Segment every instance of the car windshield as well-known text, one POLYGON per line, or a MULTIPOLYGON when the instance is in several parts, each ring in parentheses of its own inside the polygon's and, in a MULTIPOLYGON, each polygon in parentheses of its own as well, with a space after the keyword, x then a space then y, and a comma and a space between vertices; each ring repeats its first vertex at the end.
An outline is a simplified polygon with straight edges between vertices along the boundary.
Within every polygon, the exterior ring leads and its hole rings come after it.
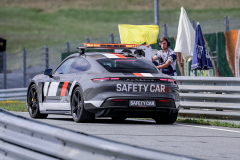
POLYGON ((150 61, 141 59, 129 58, 108 58, 104 59, 101 59, 97 60, 98 63, 104 67, 104 68, 110 72, 115 73, 121 72, 122 73, 158 73, 158 71, 156 68, 150 61))

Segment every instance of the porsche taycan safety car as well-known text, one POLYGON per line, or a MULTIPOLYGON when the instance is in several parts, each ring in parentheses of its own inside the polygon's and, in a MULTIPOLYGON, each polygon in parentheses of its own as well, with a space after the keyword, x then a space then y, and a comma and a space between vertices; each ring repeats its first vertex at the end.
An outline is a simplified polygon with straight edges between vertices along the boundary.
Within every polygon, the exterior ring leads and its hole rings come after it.
POLYGON ((123 120, 127 118, 153 118, 158 123, 175 123, 179 109, 179 91, 177 83, 172 77, 163 74, 147 59, 143 55, 143 50, 137 50, 138 52, 131 53, 121 52, 123 53, 93 52, 89 53, 85 52, 85 48, 98 46, 98 48, 110 47, 121 49, 137 49, 137 45, 116 45, 118 44, 107 45, 86 43, 84 48, 80 48, 80 52, 71 55, 64 59, 54 71, 51 69, 46 69, 43 74, 37 75, 31 80, 28 88, 27 99, 27 105, 29 113, 32 118, 45 118, 50 114, 67 114, 72 115, 74 122, 91 122, 97 117, 110 117, 114 120, 123 120))

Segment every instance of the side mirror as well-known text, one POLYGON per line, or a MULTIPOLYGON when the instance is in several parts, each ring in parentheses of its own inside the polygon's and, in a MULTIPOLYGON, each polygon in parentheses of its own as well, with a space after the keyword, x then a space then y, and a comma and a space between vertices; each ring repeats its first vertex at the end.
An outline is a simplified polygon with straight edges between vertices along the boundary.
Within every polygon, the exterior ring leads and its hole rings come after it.
POLYGON ((47 76, 52 77, 52 69, 47 69, 44 71, 44 75, 49 75, 47 76))

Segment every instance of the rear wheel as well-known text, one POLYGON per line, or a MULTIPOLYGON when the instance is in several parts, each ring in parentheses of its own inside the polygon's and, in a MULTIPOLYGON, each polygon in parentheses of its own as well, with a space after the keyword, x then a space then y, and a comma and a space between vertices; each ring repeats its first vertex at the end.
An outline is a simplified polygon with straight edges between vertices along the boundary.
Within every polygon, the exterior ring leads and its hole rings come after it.
POLYGON ((172 124, 176 122, 178 114, 178 112, 177 112, 175 113, 174 113, 166 117, 156 118, 155 119, 156 123, 159 124, 172 124))
POLYGON ((35 84, 33 84, 30 88, 28 92, 27 100, 27 104, 28 110, 29 113, 32 118, 45 118, 49 115, 47 114, 41 114, 39 109, 39 105, 38 96, 37 89, 35 84))
POLYGON ((89 122, 93 121, 95 119, 95 115, 92 113, 87 112, 84 107, 84 102, 81 89, 80 87, 77 87, 74 91, 72 95, 71 102, 71 113, 74 121, 78 123, 82 123, 89 122))

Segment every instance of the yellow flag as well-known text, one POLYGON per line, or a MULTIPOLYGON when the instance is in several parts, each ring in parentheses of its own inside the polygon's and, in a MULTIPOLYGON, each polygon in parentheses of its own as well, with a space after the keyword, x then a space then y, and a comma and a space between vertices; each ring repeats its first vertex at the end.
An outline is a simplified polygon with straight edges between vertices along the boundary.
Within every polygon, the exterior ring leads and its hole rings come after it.
POLYGON ((123 44, 141 44, 145 42, 147 43, 145 44, 153 44, 157 43, 157 37, 159 33, 159 26, 155 25, 132 25, 124 24, 120 24, 118 25, 119 29, 120 37, 122 45, 123 44))

